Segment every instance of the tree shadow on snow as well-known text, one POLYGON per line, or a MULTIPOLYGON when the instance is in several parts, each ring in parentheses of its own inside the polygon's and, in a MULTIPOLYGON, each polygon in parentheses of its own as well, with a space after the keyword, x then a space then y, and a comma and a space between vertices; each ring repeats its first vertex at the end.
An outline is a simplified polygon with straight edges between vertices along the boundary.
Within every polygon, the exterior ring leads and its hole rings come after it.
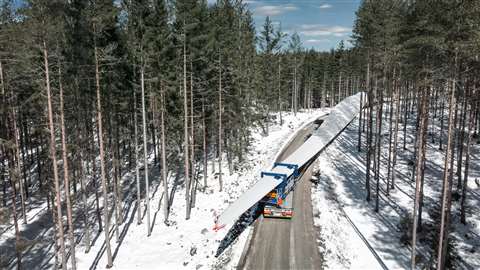
MULTIPOLYGON (((338 201, 341 209, 349 208, 376 222, 369 241, 368 236, 362 236, 361 228, 357 228, 353 221, 349 221, 356 232, 382 266, 384 260, 393 260, 400 264, 405 269, 409 267, 410 258, 407 250, 401 248, 399 240, 401 236, 398 227, 401 218, 406 212, 397 202, 390 197, 384 195, 386 192, 386 176, 381 173, 379 179, 380 183, 379 198, 379 204, 380 212, 374 213, 376 183, 372 172, 370 185, 371 191, 371 202, 365 200, 366 192, 365 185, 365 153, 359 153, 355 141, 348 138, 357 138, 357 128, 346 128, 344 135, 338 137, 337 142, 338 153, 334 153, 329 149, 322 155, 333 156, 338 155, 333 159, 333 164, 338 175, 338 179, 332 179, 327 176, 323 176, 320 182, 323 185, 333 187, 337 186, 339 182, 343 182, 344 194, 348 200, 348 205, 344 202, 338 201), (377 243, 393 243, 392 245, 380 245, 377 243)), ((328 189, 334 192, 335 189, 328 189)), ((347 215, 347 220, 351 220, 347 215)))
MULTIPOLYGON (((51 251, 53 247, 52 236, 53 231, 51 230, 53 226, 51 219, 51 211, 40 211, 42 212, 36 220, 23 226, 23 230, 21 232, 21 245, 25 247, 21 253, 22 269, 49 269, 53 267, 53 265, 50 261, 54 255, 51 251)), ((16 269, 15 240, 15 236, 14 236, 4 241, 0 248, 1 255, 7 259, 1 263, 2 269, 16 269)))

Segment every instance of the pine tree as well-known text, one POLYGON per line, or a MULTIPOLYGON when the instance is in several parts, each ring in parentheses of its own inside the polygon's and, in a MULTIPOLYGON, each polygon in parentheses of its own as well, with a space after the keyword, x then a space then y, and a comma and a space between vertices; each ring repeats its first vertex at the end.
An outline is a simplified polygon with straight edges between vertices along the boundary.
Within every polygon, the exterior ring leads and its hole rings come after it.
POLYGON ((425 88, 422 94, 420 113, 419 117, 421 122, 419 129, 419 140, 417 146, 419 150, 419 158, 417 159, 416 170, 416 175, 415 200, 415 204, 413 214, 413 223, 412 252, 412 256, 411 261, 412 265, 412 269, 415 269, 416 255, 416 246, 417 228, 421 226, 421 212, 420 214, 419 209, 421 202, 421 194, 422 190, 421 185, 421 176, 423 173, 425 164, 424 159, 425 161, 426 143, 427 143, 426 136, 428 125, 428 110, 429 96, 430 94, 428 85, 425 88), (417 210, 419 213, 417 219, 417 210))
POLYGON ((293 80, 292 78, 293 84, 292 82, 293 87, 292 92, 292 111, 296 114, 298 110, 298 98, 299 86, 298 69, 302 62, 301 55, 302 50, 302 46, 299 35, 295 32, 291 37, 288 47, 289 50, 292 55, 293 59, 293 64, 292 62, 293 70, 293 80))
POLYGON ((168 187, 167 172, 166 157, 165 130, 165 122, 164 118, 165 112, 165 105, 164 88, 162 84, 161 87, 161 141, 161 147, 162 155, 161 153, 162 169, 162 181, 163 183, 165 196, 164 197, 164 220, 165 224, 168 220, 169 210, 169 202, 168 187))
POLYGON ((113 262, 112 257, 110 241, 110 222, 108 196, 107 175, 105 161, 105 151, 103 123, 103 114, 101 92, 100 61, 106 57, 110 51, 112 44, 108 44, 109 40, 105 39, 114 32, 116 28, 112 24, 115 20, 115 9, 112 2, 107 0, 98 0, 93 3, 92 12, 92 21, 94 50, 95 72, 96 99, 97 121, 97 127, 100 161, 100 173, 103 193, 104 223, 105 240, 107 256, 107 263, 106 267, 109 268, 113 266, 113 262), (99 54, 103 51, 104 55, 99 54))
MULTIPOLYGON (((266 121, 265 125, 266 125, 265 130, 268 135, 268 127, 269 125, 268 114, 272 105, 268 101, 272 100, 271 93, 274 93, 274 91, 271 87, 275 85, 272 79, 274 76, 270 68, 268 68, 272 62, 273 58, 279 51, 281 47, 281 42, 283 38, 283 34, 281 33, 280 29, 275 29, 271 20, 270 17, 266 16, 262 29, 259 34, 259 47, 261 54, 259 57, 260 65, 261 69, 259 85, 261 90, 260 93, 261 100, 264 100, 265 102, 263 110, 263 116, 266 121)), ((292 108, 293 110, 293 103, 292 108)))
POLYGON ((438 243, 437 269, 444 269, 445 261, 445 255, 444 251, 448 243, 448 238, 449 218, 451 203, 451 181, 449 176, 450 172, 453 168, 450 162, 453 157, 453 139, 454 115, 454 111, 456 100, 455 94, 456 90, 455 79, 450 83, 452 84, 450 96, 449 107, 449 114, 448 137, 445 161, 443 179, 442 198, 441 205, 442 203, 440 226, 440 233, 438 243))
POLYGON ((59 181, 57 162, 56 153, 56 142, 54 126, 53 120, 52 97, 50 85, 49 60, 48 62, 48 48, 45 41, 43 41, 43 50, 45 77, 46 90, 47 94, 48 126, 50 131, 50 154, 52 162, 55 191, 57 218, 59 234, 60 251, 62 260, 62 269, 67 270, 67 261, 65 249, 64 238, 64 232, 62 218, 63 220, 62 210, 61 193, 59 181))
POLYGON ((62 77, 62 72, 60 60, 59 59, 58 68, 58 72, 60 104, 60 121, 61 133, 62 149, 63 171, 65 198, 67 209, 68 236, 69 237, 71 257, 72 269, 75 270, 76 268, 76 257, 75 248, 76 244, 74 234, 73 220, 72 213, 72 205, 70 193, 70 188, 68 162, 68 158, 65 126, 64 99, 62 77))

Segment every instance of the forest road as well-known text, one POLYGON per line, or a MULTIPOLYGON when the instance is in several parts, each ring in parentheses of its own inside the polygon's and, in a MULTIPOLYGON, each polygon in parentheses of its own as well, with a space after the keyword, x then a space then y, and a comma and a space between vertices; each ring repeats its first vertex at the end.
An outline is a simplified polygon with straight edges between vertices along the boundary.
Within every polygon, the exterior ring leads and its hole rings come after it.
MULTIPOLYGON (((267 269, 322 269, 323 259, 318 249, 316 230, 313 223, 313 217, 311 199, 311 185, 312 165, 305 172, 297 183, 294 191, 288 195, 287 200, 293 200, 294 213, 292 220, 269 218, 265 219, 261 216, 256 220, 252 237, 246 252, 239 263, 239 268, 256 270, 267 269)), ((284 148, 277 161, 282 161, 302 145, 308 136, 312 134, 314 127, 313 123, 299 131, 288 146, 284 148)))

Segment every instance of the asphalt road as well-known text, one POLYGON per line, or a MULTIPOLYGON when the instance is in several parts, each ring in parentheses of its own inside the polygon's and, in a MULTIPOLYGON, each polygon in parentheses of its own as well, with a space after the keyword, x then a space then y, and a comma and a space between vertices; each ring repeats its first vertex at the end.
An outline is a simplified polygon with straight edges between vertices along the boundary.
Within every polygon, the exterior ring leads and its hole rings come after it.
MULTIPOLYGON (((292 220, 284 219, 264 218, 260 216, 255 223, 252 238, 246 252, 239 263, 239 268, 256 270, 267 269, 322 269, 322 257, 318 250, 317 241, 317 237, 313 223, 313 218, 311 200, 311 184, 310 180, 312 172, 311 165, 305 172, 297 184, 293 192, 288 195, 287 200, 293 201, 294 214, 292 220)), ((313 132, 314 126, 312 124, 299 131, 297 135, 283 151, 277 161, 281 161, 302 145, 306 138, 313 132)))

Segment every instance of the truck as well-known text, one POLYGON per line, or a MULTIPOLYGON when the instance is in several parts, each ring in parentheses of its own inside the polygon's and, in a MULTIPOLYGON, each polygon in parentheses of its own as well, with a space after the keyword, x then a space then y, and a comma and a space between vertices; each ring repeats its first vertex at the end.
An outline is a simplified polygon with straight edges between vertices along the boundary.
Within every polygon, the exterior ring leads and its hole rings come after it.
POLYGON ((279 185, 268 193, 260 202, 261 206, 263 206, 263 210, 262 213, 264 217, 269 218, 279 218, 292 219, 294 210, 291 204, 292 202, 286 199, 288 195, 294 188, 295 184, 298 179, 300 179, 301 173, 299 170, 298 165, 294 164, 290 164, 278 162, 274 164, 274 168, 282 166, 292 170, 293 168, 294 173, 288 177, 286 174, 283 174, 271 172, 261 172, 261 179, 265 176, 270 176, 282 181, 279 185))
MULTIPOLYGON (((300 179, 304 172, 316 158, 316 157, 307 162, 301 169, 297 164, 291 164, 279 162, 274 163, 272 170, 277 167, 285 167, 295 172, 289 176, 285 174, 270 172, 262 172, 260 177, 267 176, 271 176, 278 180, 282 180, 282 182, 275 188, 268 193, 260 202, 260 206, 263 207, 262 213, 265 218, 279 218, 292 219, 294 210, 292 206, 292 201, 287 199, 288 194, 294 189, 296 182, 300 179)), ((317 130, 323 123, 325 119, 319 118, 313 122, 313 129, 317 130)), ((313 134, 308 134, 304 139, 304 141, 308 140, 313 134)))

